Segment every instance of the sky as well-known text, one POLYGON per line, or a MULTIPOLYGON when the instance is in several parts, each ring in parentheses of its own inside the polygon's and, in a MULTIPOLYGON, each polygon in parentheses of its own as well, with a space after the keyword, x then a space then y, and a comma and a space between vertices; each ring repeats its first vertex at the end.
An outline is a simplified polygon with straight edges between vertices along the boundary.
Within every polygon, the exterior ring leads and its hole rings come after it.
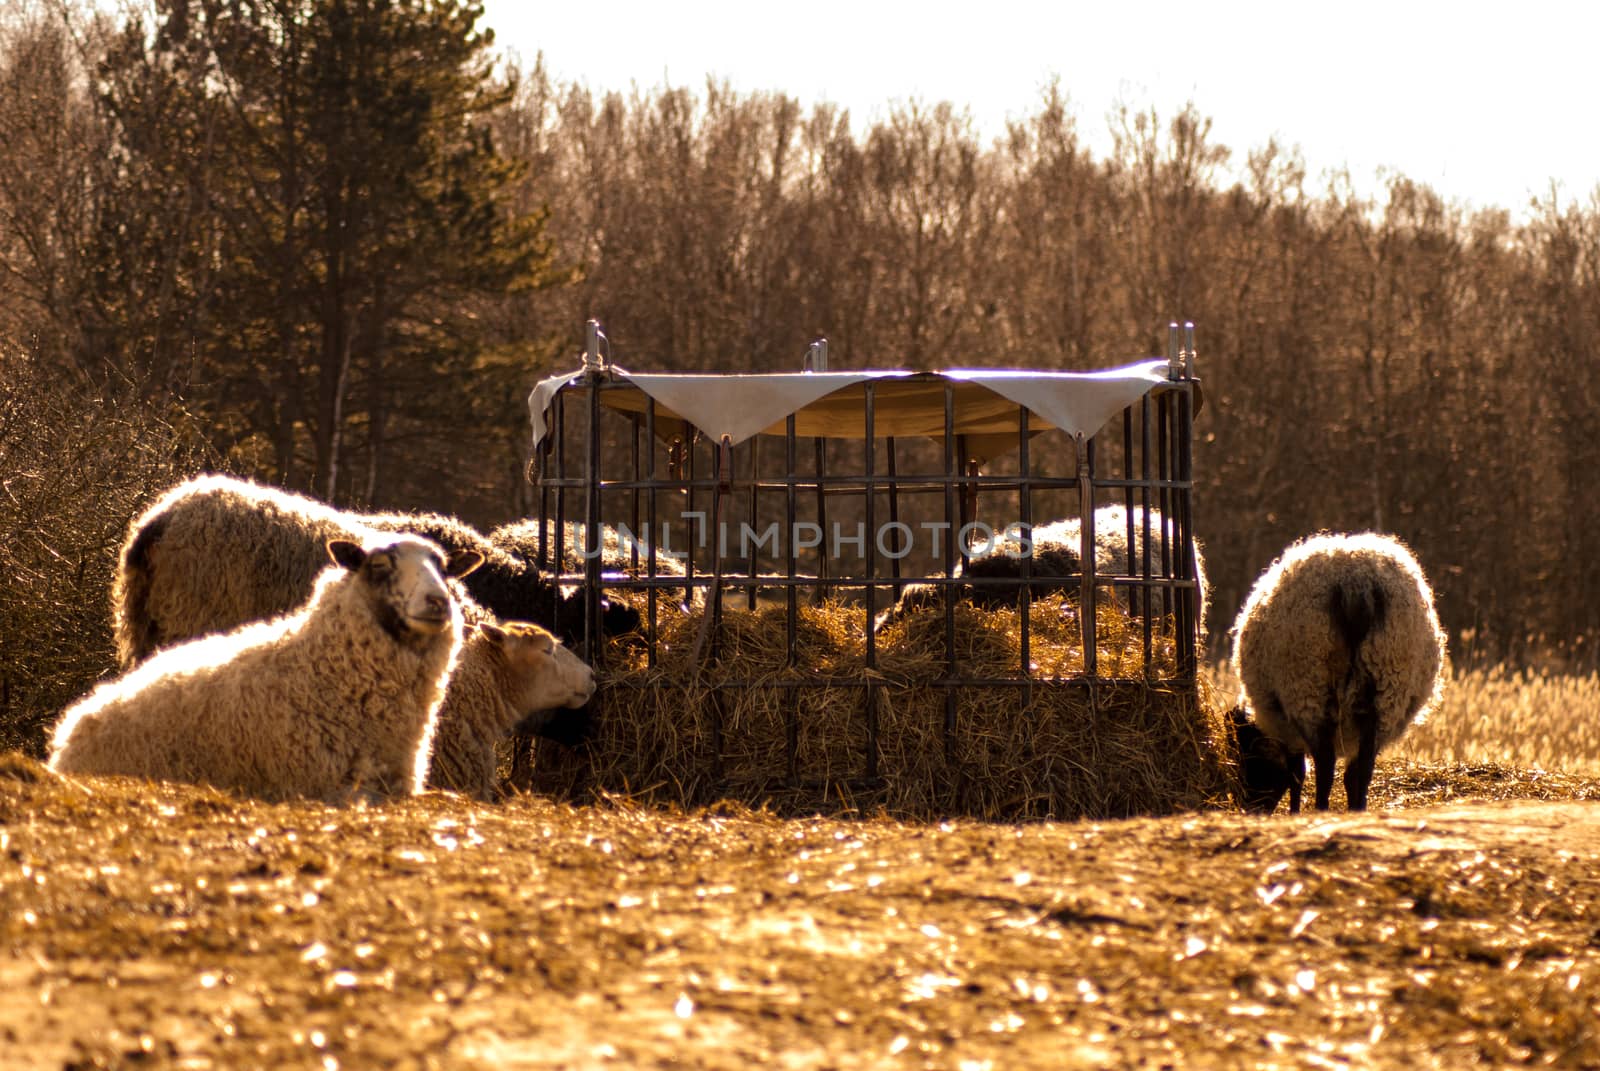
POLYGON ((1271 138, 1300 149, 1312 178, 1347 168, 1358 191, 1371 196, 1395 173, 1426 183, 1447 198, 1474 207, 1500 206, 1523 219, 1530 198, 1549 198, 1553 179, 1559 202, 1586 201, 1600 183, 1600 82, 1594 58, 1600 35, 1600 3, 1536 0, 1492 4, 1354 0, 1333 4, 1110 0, 1088 3, 800 0, 792 3, 601 0, 585 4, 486 0, 484 23, 496 31, 496 44, 530 61, 541 51, 552 77, 603 91, 685 86, 699 91, 709 75, 743 92, 782 90, 807 107, 825 101, 848 108, 858 135, 895 105, 947 101, 967 110, 984 140, 1003 133, 1005 122, 1035 112, 1043 88, 1058 77, 1085 143, 1100 157, 1111 148, 1109 115, 1120 103, 1169 118, 1190 101, 1213 122, 1212 141, 1231 147, 1236 165, 1271 138))

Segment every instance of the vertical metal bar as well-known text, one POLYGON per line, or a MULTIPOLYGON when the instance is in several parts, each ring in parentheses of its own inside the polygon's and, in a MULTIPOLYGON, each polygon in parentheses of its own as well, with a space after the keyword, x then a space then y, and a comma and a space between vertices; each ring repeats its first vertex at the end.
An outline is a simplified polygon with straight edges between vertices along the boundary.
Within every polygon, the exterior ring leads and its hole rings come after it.
POLYGON ((1149 396, 1147 392, 1140 400, 1141 412, 1140 417, 1141 427, 1140 510, 1142 518, 1143 543, 1140 549, 1140 563, 1141 577, 1145 582, 1141 588, 1141 606, 1143 654, 1146 678, 1154 679, 1153 656, 1152 613, 1153 594, 1150 583, 1152 577, 1150 512, 1151 506, 1150 483, 1153 471, 1152 450, 1152 415, 1149 396))
MULTIPOLYGON (((754 532, 758 518, 759 449, 761 436, 757 435, 749 439, 750 479, 747 518, 749 530, 754 532)), ((759 572, 755 548, 753 544, 745 558, 746 576, 751 579, 746 589, 747 596, 746 605, 748 610, 754 611, 757 603, 757 586, 754 578, 759 572)))
MULTIPOLYGON (((1133 417, 1132 408, 1128 407, 1123 410, 1123 477, 1128 483, 1124 490, 1124 504, 1126 513, 1131 517, 1134 512, 1134 500, 1135 492, 1131 482, 1134 478, 1133 417)), ((1128 563, 1129 573, 1133 573, 1133 565, 1131 559, 1131 550, 1132 544, 1130 541, 1130 559, 1128 563)))
POLYGON ((877 777, 879 752, 876 686, 873 682, 877 671, 876 650, 875 611, 877 587, 876 497, 877 493, 875 435, 875 385, 869 381, 864 387, 864 467, 866 543, 865 550, 865 622, 867 679, 864 699, 867 736, 866 777, 873 780, 877 777))
POLYGON ((966 435, 962 434, 956 437, 956 445, 960 470, 963 476, 959 501, 959 515, 960 527, 963 531, 974 519, 976 487, 964 477, 971 475, 966 435))
POLYGON ((1095 604, 1095 580, 1096 576, 1094 514, 1094 495, 1092 459, 1088 441, 1082 432, 1076 436, 1081 528, 1080 634, 1083 646, 1084 674, 1091 679, 1097 677, 1097 638, 1095 604))
POLYGON ((785 519, 787 528, 781 535, 786 557, 786 575, 789 582, 786 586, 787 623, 786 628, 786 666, 793 667, 796 657, 797 613, 797 550, 795 544, 797 520, 797 466, 796 419, 792 412, 786 419, 785 443, 787 475, 785 519))
MULTIPOLYGON (((688 521, 688 515, 695 512, 696 489, 694 485, 696 446, 700 436, 699 430, 685 424, 684 470, 686 505, 684 520, 688 521)), ((686 527, 685 552, 685 601, 690 606, 694 606, 696 547, 695 533, 686 527)), ((701 612, 710 612, 706 599, 701 599, 701 612)))
MULTIPOLYGON (((1157 400, 1157 452, 1158 474, 1161 484, 1158 494, 1160 520, 1161 574, 1165 581, 1162 585, 1162 617, 1168 617, 1175 613, 1174 594, 1170 579, 1173 575, 1171 564, 1171 551, 1167 534, 1171 512, 1171 498, 1167 484, 1170 475, 1169 452, 1171 417, 1171 392, 1163 389, 1157 400)), ((1168 344, 1169 378, 1178 361, 1177 347, 1177 324, 1169 325, 1168 344)))
MULTIPOLYGON (((564 388, 558 395, 556 421, 558 428, 557 457, 557 472, 559 485, 557 491, 556 521, 554 534, 555 546, 552 562, 552 571, 557 577, 567 572, 567 560, 565 551, 567 483, 569 475, 566 459, 567 438, 566 425, 567 397, 569 392, 564 388)), ((560 628, 563 623, 561 588, 558 583, 555 605, 552 612, 553 628, 560 628)))
MULTIPOLYGON (((541 573, 547 574, 551 571, 548 544, 548 530, 550 522, 550 490, 549 481, 554 454, 552 435, 559 436, 556 418, 552 417, 545 440, 540 444, 540 479, 537 541, 538 567, 541 573)), ((556 408, 559 412, 559 390, 556 401, 556 408)))
POLYGON ((732 497, 733 479, 733 456, 730 436, 724 434, 715 447, 714 458, 714 492, 711 524, 712 598, 714 622, 719 622, 722 608, 721 590, 724 573, 723 537, 724 529, 724 510, 727 500, 732 497))
POLYGON ((642 433, 642 421, 636 416, 630 416, 630 459, 631 463, 629 478, 635 485, 631 493, 629 530, 632 536, 629 549, 630 575, 636 577, 639 572, 638 538, 640 530, 641 491, 638 485, 640 474, 640 437, 642 433))
POLYGON ((603 668, 604 648, 601 637, 602 561, 603 540, 600 527, 602 466, 600 387, 603 376, 599 366, 598 326, 592 319, 589 324, 593 361, 586 355, 589 409, 588 420, 588 451, 585 482, 586 498, 584 551, 585 557, 584 613, 585 653, 590 664, 597 670, 603 668))
MULTIPOLYGON (((785 436, 786 485, 785 530, 781 535, 786 561, 786 575, 789 582, 785 587, 786 615, 786 668, 791 669, 796 665, 798 598, 796 583, 797 567, 795 541, 797 518, 797 452, 795 415, 791 413, 786 419, 785 436)), ((788 778, 791 785, 797 782, 799 774, 798 751, 798 702, 797 689, 786 689, 786 753, 788 778)))
MULTIPOLYGON (((721 537, 725 502, 731 496, 732 480, 732 453, 730 436, 725 435, 713 446, 713 492, 711 516, 711 585, 704 606, 702 628, 709 626, 709 639, 705 656, 708 663, 720 658, 720 622, 722 607, 723 554, 721 537)), ((714 685, 711 692, 711 722, 713 761, 713 777, 720 780, 724 766, 724 730, 723 687, 714 685)))
POLYGON ((865 569, 866 663, 869 669, 876 669, 876 637, 874 623, 877 591, 876 498, 877 491, 875 445, 875 385, 869 382, 864 385, 864 426, 865 442, 864 469, 866 545, 863 549, 865 569))
POLYGON ((1193 549, 1193 418, 1194 326, 1191 321, 1184 324, 1184 353, 1185 387, 1177 401, 1179 427, 1177 435, 1178 446, 1177 477, 1180 486, 1177 492, 1178 515, 1175 519, 1175 535, 1179 576, 1195 584, 1180 591, 1180 602, 1184 609, 1178 648, 1178 672, 1185 681, 1193 680, 1197 671, 1198 635, 1201 627, 1198 576, 1193 549))
MULTIPOLYGON (((958 532, 952 525, 958 514, 957 439, 954 429, 954 411, 953 384, 946 382, 944 390, 945 522, 947 545, 945 552, 946 577, 953 579, 955 575, 958 532)), ((945 640, 946 679, 944 683, 945 714, 943 731, 946 763, 955 761, 956 704, 955 681, 957 672, 954 613, 957 592, 953 583, 947 583, 944 590, 945 640)))
POLYGON ((824 597, 829 593, 829 580, 831 576, 829 565, 829 558, 826 552, 828 526, 826 492, 824 485, 824 477, 826 469, 826 439, 819 436, 814 438, 815 450, 815 467, 817 514, 817 523, 822 534, 823 546, 819 549, 817 570, 818 584, 812 593, 814 601, 824 597))
MULTIPOLYGON (((1123 478, 1125 482, 1123 498, 1125 525, 1125 552, 1121 568, 1125 575, 1132 577, 1138 575, 1138 568, 1135 562, 1136 532, 1136 516, 1134 508, 1134 489, 1132 483, 1134 476, 1133 435, 1132 428, 1133 416, 1131 407, 1126 407, 1122 414, 1123 478)), ((1124 587, 1125 599, 1123 603, 1131 614, 1137 603, 1136 591, 1143 590, 1142 586, 1138 588, 1124 587)))
MULTIPOLYGON (((895 436, 888 436, 886 440, 888 484, 888 504, 890 525, 898 534, 899 516, 898 479, 895 436)), ((897 555, 891 559, 891 573, 895 583, 892 589, 892 596, 896 601, 901 594, 904 586, 901 582, 901 555, 897 555)))
POLYGON ((1018 442, 1019 473, 1018 500, 1018 522, 1021 526, 1020 537, 1028 540, 1030 552, 1021 559, 1020 642, 1021 671, 1024 683, 1021 691, 1023 713, 1031 704, 1032 695, 1031 652, 1031 586, 1033 557, 1031 551, 1032 519, 1030 441, 1029 429, 1030 415, 1028 408, 1018 405, 1019 425, 1018 442))
POLYGON ((657 659, 658 589, 654 582, 658 575, 657 562, 657 544, 660 531, 658 524, 658 497, 659 487, 656 470, 657 441, 656 432, 656 406, 654 397, 647 399, 645 426, 647 445, 646 458, 648 487, 647 508, 647 523, 649 535, 647 543, 647 565, 646 574, 650 582, 646 595, 649 636, 647 644, 647 667, 653 669, 657 659))

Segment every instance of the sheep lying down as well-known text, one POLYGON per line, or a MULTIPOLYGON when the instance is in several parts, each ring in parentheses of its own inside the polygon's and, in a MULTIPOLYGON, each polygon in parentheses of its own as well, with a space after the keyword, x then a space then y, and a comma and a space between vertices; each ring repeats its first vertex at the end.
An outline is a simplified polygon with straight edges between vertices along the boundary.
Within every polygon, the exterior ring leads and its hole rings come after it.
MULTIPOLYGON (((480 559, 472 553, 446 558, 435 544, 408 535, 360 543, 334 539, 326 547, 333 564, 316 576, 308 603, 286 615, 168 648, 67 708, 53 736, 49 764, 62 773, 115 774, 208 784, 271 800, 304 797, 333 801, 400 796, 423 789, 435 720, 462 643, 462 611, 444 581, 470 572, 480 559)), ((250 568, 247 560, 231 562, 235 568, 250 568)))
POLYGON ((563 708, 581 708, 596 690, 593 670, 541 626, 524 622, 472 625, 440 711, 428 775, 428 786, 455 791, 489 802, 495 798, 498 742, 512 732, 537 732, 563 708))
MULTIPOLYGON (((207 474, 171 488, 130 524, 112 591, 112 614, 121 665, 126 669, 159 648, 281 614, 304 602, 325 559, 328 539, 377 540, 410 524, 417 534, 453 553, 476 553, 483 561, 455 591, 467 622, 495 621, 495 614, 521 621, 545 612, 558 616, 568 630, 583 618, 579 599, 564 600, 532 565, 453 518, 429 514, 358 514, 343 512, 303 496, 227 476, 207 474), (255 563, 247 570, 236 566, 241 560, 255 563)), ((592 712, 582 709, 541 720, 531 731, 569 746, 581 744, 592 730, 592 712)), ((623 629, 637 625, 638 614, 618 604, 626 619, 606 610, 601 625, 623 629)))
MULTIPOLYGON (((244 623, 282 614, 303 603, 325 561, 323 547, 332 538, 361 542, 387 534, 418 534, 453 554, 475 553, 484 564, 465 578, 464 611, 470 620, 486 611, 503 619, 557 622, 573 638, 583 619, 582 601, 565 597, 535 567, 458 520, 434 514, 359 514, 338 510, 310 498, 225 475, 198 476, 169 490, 132 522, 122 547, 112 593, 113 621, 120 665, 125 669, 164 646, 210 632, 228 631, 244 623), (249 571, 235 567, 243 559, 256 563, 249 571)), ((638 614, 621 605, 603 608, 602 626, 609 632, 626 632, 638 626, 638 614)))
POLYGON ((1397 740, 1439 701, 1446 650, 1428 582, 1410 550, 1393 537, 1365 532, 1357 535, 1318 535, 1292 545, 1255 583, 1235 625, 1234 671, 1242 682, 1241 701, 1264 733, 1286 749, 1291 774, 1298 773, 1290 788, 1290 811, 1298 812, 1307 752, 1315 765, 1316 808, 1328 809, 1336 759, 1344 759, 1347 808, 1364 810, 1378 752, 1397 740))

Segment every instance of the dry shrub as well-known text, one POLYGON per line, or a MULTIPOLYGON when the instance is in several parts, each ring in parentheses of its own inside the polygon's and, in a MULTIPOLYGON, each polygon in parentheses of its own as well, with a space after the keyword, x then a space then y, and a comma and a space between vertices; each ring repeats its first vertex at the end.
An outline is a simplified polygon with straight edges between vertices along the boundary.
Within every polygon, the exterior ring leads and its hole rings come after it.
POLYGON ((1600 674, 1577 675, 1546 674, 1497 666, 1457 673, 1446 682, 1440 706, 1396 745, 1395 755, 1414 759, 1462 763, 1509 763, 1517 766, 1600 774, 1600 674))
MULTIPOLYGON (((1450 673, 1445 682, 1440 704, 1390 749, 1379 755, 1380 771, 1387 761, 1448 766, 1477 765, 1600 775, 1600 673, 1578 674, 1548 673, 1500 665, 1450 673)), ((1239 693, 1239 683, 1228 665, 1208 666, 1205 675, 1214 691, 1230 700, 1239 693)))
POLYGON ((1031 680, 1021 676, 1020 613, 1015 609, 986 610, 959 602, 954 608, 955 666, 947 664, 943 607, 914 611, 879 635, 875 670, 866 669, 863 608, 843 601, 796 607, 796 665, 788 665, 785 607, 724 611, 713 639, 702 615, 659 604, 657 663, 649 666, 643 637, 614 638, 608 647, 597 738, 581 771, 572 756, 541 756, 540 789, 621 793, 689 806, 730 798, 791 813, 850 810, 926 819, 959 814, 990 819, 1109 817, 1160 813, 1226 803, 1234 786, 1225 725, 1209 695, 1176 683, 1173 639, 1157 631, 1147 681, 1141 624, 1114 607, 1103 608, 1097 621, 1099 680, 1084 679, 1077 609, 1072 599, 1054 595, 1034 601, 1029 618, 1031 680))
POLYGON ((203 454, 167 416, 140 402, 85 389, 30 354, 0 351, 0 534, 0 709, 0 746, 42 755, 48 729, 61 709, 114 667, 109 614, 109 587, 120 543, 129 520, 149 497, 199 468, 203 454))

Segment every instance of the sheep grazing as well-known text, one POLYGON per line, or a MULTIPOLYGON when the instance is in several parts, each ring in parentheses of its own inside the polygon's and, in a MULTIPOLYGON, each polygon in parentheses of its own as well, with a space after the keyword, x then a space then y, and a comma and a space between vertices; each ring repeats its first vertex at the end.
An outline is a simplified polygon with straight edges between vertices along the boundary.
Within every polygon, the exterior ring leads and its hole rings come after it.
MULTIPOLYGON (((1255 583, 1234 626, 1234 671, 1242 682, 1241 701, 1265 733, 1282 744, 1303 775, 1306 752, 1314 763, 1317 810, 1328 808, 1336 757, 1346 760, 1344 779, 1348 810, 1365 810, 1377 752, 1395 742, 1439 700, 1446 641, 1434 611, 1432 592, 1414 556, 1394 537, 1366 534, 1314 536, 1292 545, 1255 583)), ((1290 784, 1290 811, 1300 811, 1300 785, 1290 784)))
MULTIPOLYGON (((306 797, 336 802, 358 795, 375 799, 414 793, 424 786, 436 715, 462 642, 462 616, 444 578, 465 576, 479 561, 472 551, 445 559, 438 547, 410 535, 361 543, 333 539, 326 550, 333 563, 316 577, 308 603, 291 614, 163 650, 121 678, 106 683, 67 709, 53 736, 49 766, 62 773, 120 775, 203 783, 272 800, 306 797)), ((248 571, 258 563, 224 555, 233 570, 248 571)))
MULTIPOLYGON (((600 558, 604 572, 613 576, 634 573, 633 554, 637 551, 640 570, 646 565, 649 551, 645 541, 624 539, 622 532, 608 524, 601 524, 600 558)), ((530 518, 499 526, 491 531, 488 538, 493 545, 531 563, 540 562, 539 520, 530 518)), ((585 570, 586 535, 585 524, 568 520, 561 528, 562 572, 579 573, 585 570)), ((656 563, 658 575, 684 576, 684 567, 678 558, 658 549, 656 563)), ((557 550, 557 526, 552 520, 545 524, 546 533, 544 551, 546 558, 553 561, 557 550)))
MULTIPOLYGON (((533 566, 496 547, 475 530, 455 519, 425 514, 357 514, 342 512, 309 498, 227 476, 209 475, 192 479, 167 492, 130 525, 111 593, 118 660, 125 669, 164 645, 280 614, 305 601, 323 559, 322 546, 333 538, 365 543, 379 532, 417 531, 454 553, 474 552, 485 564, 463 581, 471 598, 502 619, 560 622, 568 642, 580 637, 566 634, 584 619, 581 600, 562 600, 554 585, 542 579, 533 566), (258 563, 251 570, 230 567, 243 559, 258 563)), ((468 617, 484 616, 467 607, 468 617)))
POLYGON ((593 670, 540 626, 520 621, 483 625, 471 628, 439 714, 428 778, 428 786, 456 791, 484 801, 494 800, 497 768, 496 744, 514 730, 535 731, 550 719, 555 710, 584 707, 595 689, 593 670))
MULTIPOLYGON (((1146 522, 1145 511, 1137 507, 1131 512, 1120 504, 1096 508, 1094 529, 1097 575, 1142 577, 1146 522), (1130 556, 1130 523, 1132 532, 1130 556)), ((1076 592, 1081 563, 1082 524, 1077 517, 1034 526, 1030 535, 1034 581, 1053 579, 1057 582, 1031 583, 1033 593, 1065 591, 1076 592), (1070 585, 1058 582, 1061 577, 1072 577, 1070 585)), ((1021 558, 1012 556, 1018 548, 1018 541, 996 541, 982 554, 970 557, 962 567, 961 576, 1020 578, 1021 558)), ((1174 525, 1153 508, 1148 513, 1148 526, 1154 538, 1150 549, 1152 576, 1162 576, 1161 543, 1163 531, 1171 554, 1177 553, 1174 525)), ((976 604, 992 607, 1016 604, 1020 584, 973 585, 972 598, 976 604)), ((1209 590, 1199 541, 1191 539, 1197 584, 1197 618, 1204 620, 1209 590)), ((1113 589, 1119 602, 1130 609, 1140 605, 1136 590, 1119 586, 1113 589)))
MULTIPOLYGON (((490 532, 489 539, 494 546, 532 565, 555 560, 557 553, 557 526, 552 520, 544 524, 545 538, 541 556, 540 521, 531 518, 497 527, 490 532)), ((625 540, 618 528, 603 524, 601 528, 600 560, 603 580, 614 580, 642 574, 648 567, 649 547, 642 541, 625 540)), ((568 521, 561 528, 561 573, 582 574, 587 570, 585 524, 568 521)), ((602 628, 607 634, 617 634, 637 628, 639 623, 637 612, 619 602, 609 602, 603 611, 602 628), (625 623, 619 615, 633 613, 632 624, 625 623)), ((681 559, 657 549, 654 574, 659 577, 681 577, 687 573, 681 559)), ((571 597, 577 593, 570 586, 562 593, 571 597)))
MULTIPOLYGON (((1031 567, 1030 590, 1034 596, 1052 593, 1077 593, 1081 571, 1081 523, 1077 517, 1034 525, 1029 536, 1031 567)), ((956 585, 958 597, 969 599, 975 605, 991 609, 1019 604, 1023 559, 1020 539, 997 539, 957 564, 955 576, 967 579, 990 578, 1009 582, 956 585)), ((1131 514, 1120 504, 1095 510, 1096 569, 1099 574, 1142 577, 1146 526, 1144 510, 1136 508, 1131 514), (1131 559, 1127 547, 1130 516, 1133 532, 1131 559)), ((913 584, 904 588, 899 599, 879 615, 877 628, 887 627, 911 610, 940 604, 937 586, 913 584)), ((1200 544, 1191 538, 1197 582, 1197 617, 1203 624, 1209 592, 1200 544)), ((1141 605, 1136 590, 1115 585, 1114 596, 1122 606, 1132 609, 1141 605)), ((1151 575, 1162 576, 1159 539, 1151 544, 1151 575)), ((1163 530, 1161 513, 1150 509, 1148 526, 1157 538, 1163 530)), ((1175 548, 1173 525, 1168 519, 1163 527, 1169 543, 1175 548)))

